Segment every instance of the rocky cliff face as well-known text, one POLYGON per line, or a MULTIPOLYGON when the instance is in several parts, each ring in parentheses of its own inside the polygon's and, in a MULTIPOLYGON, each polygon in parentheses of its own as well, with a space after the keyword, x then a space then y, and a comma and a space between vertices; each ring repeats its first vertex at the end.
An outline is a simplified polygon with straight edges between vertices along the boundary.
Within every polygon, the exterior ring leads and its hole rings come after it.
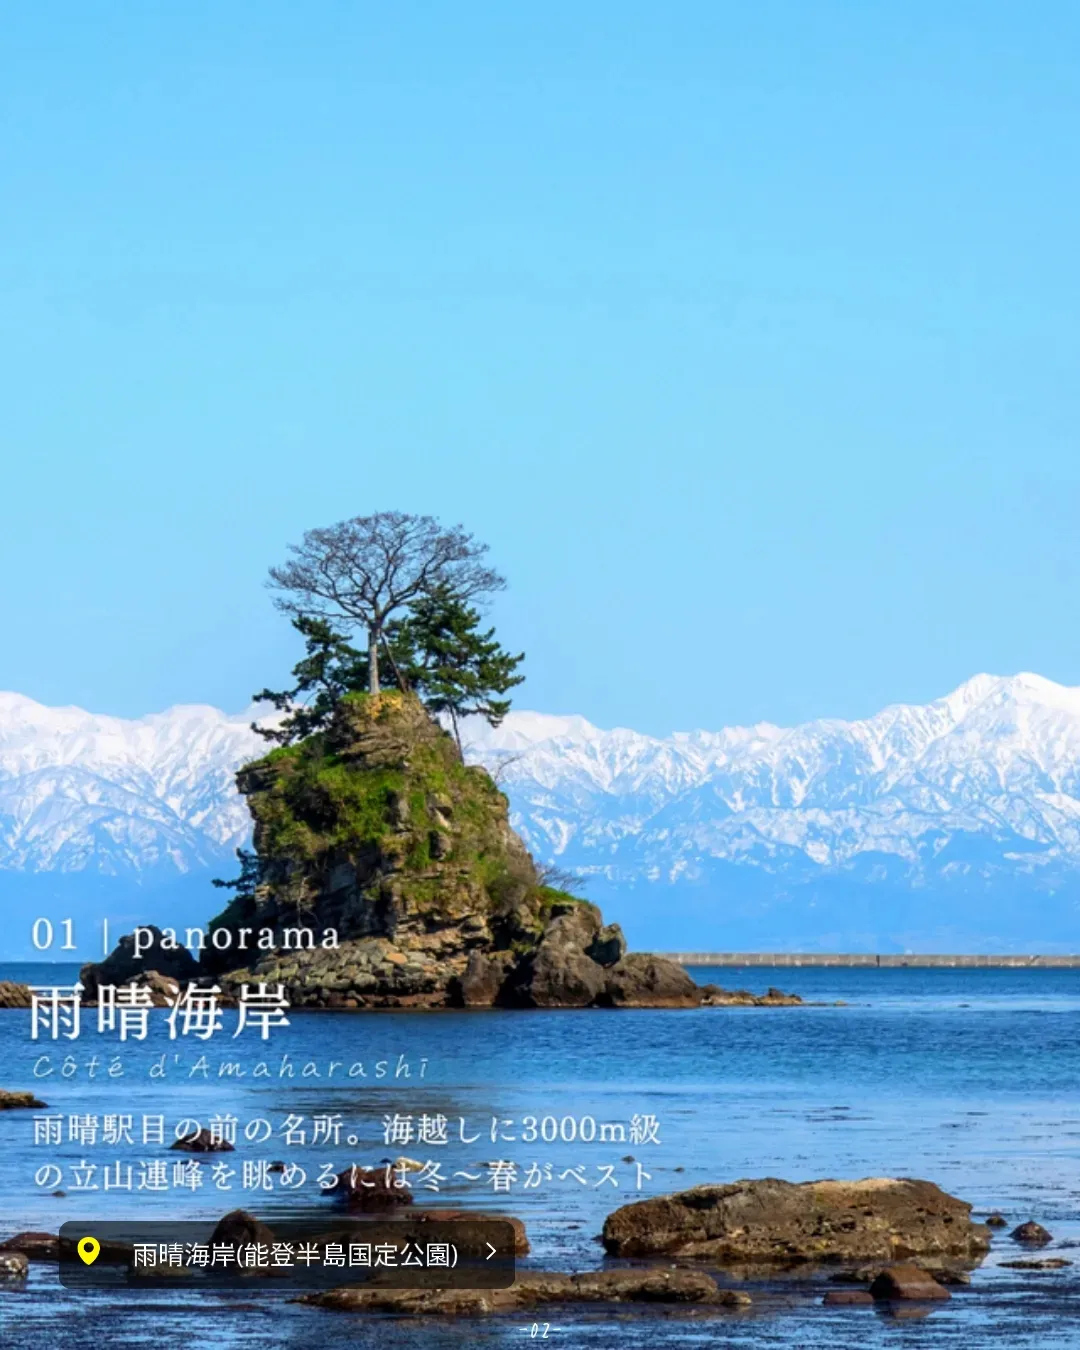
POLYGON ((629 957, 618 925, 605 926, 596 907, 544 884, 526 849, 509 825, 506 799, 484 768, 465 766, 454 742, 411 695, 349 696, 325 734, 273 752, 241 770, 236 781, 252 812, 259 876, 212 924, 212 930, 228 929, 203 956, 203 965, 229 988, 254 981, 282 982, 293 1005, 353 1008, 472 1006, 697 1006, 701 993, 680 967, 661 958, 629 957), (251 948, 261 930, 273 930, 275 949, 236 969, 243 931, 251 948), (310 931, 312 946, 298 948, 294 930, 310 931), (336 932, 339 945, 322 946, 327 930, 336 932))

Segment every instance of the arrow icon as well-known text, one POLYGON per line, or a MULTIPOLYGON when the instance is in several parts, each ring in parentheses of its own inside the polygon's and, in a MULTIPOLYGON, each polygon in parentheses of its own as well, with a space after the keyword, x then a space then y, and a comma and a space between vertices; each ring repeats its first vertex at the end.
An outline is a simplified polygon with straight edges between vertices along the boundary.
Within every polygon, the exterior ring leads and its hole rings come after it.
POLYGON ((498 1254, 498 1249, 489 1242, 487 1242, 488 1252, 489 1253, 485 1259, 489 1261, 494 1256, 498 1254))

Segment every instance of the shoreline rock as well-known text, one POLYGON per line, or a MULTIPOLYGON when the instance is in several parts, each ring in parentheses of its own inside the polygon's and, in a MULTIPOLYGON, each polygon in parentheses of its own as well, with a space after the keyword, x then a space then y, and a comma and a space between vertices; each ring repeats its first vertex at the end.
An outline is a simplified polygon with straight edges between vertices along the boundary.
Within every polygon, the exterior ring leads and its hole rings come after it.
POLYGON ((23 984, 7 981, 0 981, 0 1009, 29 1009, 32 1005, 32 996, 30 986, 23 984))
POLYGON ((713 1278, 704 1272, 666 1269, 660 1270, 619 1270, 568 1274, 549 1272, 520 1271, 513 1287, 493 1290, 373 1288, 369 1286, 348 1286, 303 1296, 296 1301, 334 1311, 453 1316, 457 1317, 504 1313, 549 1305, 594 1305, 599 1309, 615 1304, 704 1306, 721 1310, 747 1307, 751 1300, 744 1292, 721 1289, 713 1278))
POLYGON ((778 1266, 902 1261, 912 1257, 928 1257, 974 1266, 990 1248, 989 1230, 970 1220, 971 1206, 926 1181, 884 1178, 793 1183, 770 1178, 696 1188, 623 1206, 607 1217, 601 1238, 608 1255, 633 1258, 663 1255, 707 1259, 720 1264, 778 1266))
POLYGON ((744 989, 731 991, 715 984, 701 985, 702 995, 701 1002, 703 1006, 744 1006, 767 1007, 805 1006, 804 1001, 800 996, 786 993, 771 985, 763 995, 757 996, 744 989))
POLYGON ((165 947, 163 930, 148 924, 143 931, 151 935, 151 944, 136 956, 134 934, 124 935, 109 956, 102 962, 84 964, 80 972, 84 1004, 96 1004, 100 984, 121 986, 136 983, 150 988, 155 1006, 165 1006, 170 995, 202 975, 201 967, 185 946, 165 947))
POLYGON ((34 1096, 31 1092, 0 1089, 0 1111, 15 1109, 45 1109, 48 1105, 34 1096))

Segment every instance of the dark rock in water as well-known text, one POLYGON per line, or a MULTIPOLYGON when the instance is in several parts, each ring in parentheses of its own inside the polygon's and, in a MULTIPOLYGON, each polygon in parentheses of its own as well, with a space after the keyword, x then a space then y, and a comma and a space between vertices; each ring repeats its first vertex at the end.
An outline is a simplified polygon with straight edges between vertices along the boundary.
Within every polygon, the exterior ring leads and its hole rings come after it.
POLYGON ((1011 1232, 1010 1237, 1015 1241, 1022 1244, 1032 1246, 1044 1246, 1052 1241, 1052 1235, 1042 1226, 1035 1221, 1030 1220, 1018 1226, 1011 1232))
POLYGON ((663 957, 635 952, 625 957, 607 972, 603 993, 603 1002, 613 1007, 698 1007, 701 1002, 701 990, 678 963, 663 957))
POLYGON ((951 1297, 948 1291, 929 1274, 918 1266, 910 1263, 902 1263, 886 1268, 872 1283, 869 1291, 873 1299, 880 1301, 906 1300, 923 1301, 938 1301, 947 1300, 951 1297))
POLYGON ((382 1213, 413 1204, 413 1195, 409 1189, 395 1185, 394 1167, 367 1169, 360 1166, 352 1166, 338 1173, 336 1186, 322 1193, 345 1201, 351 1211, 365 1213, 382 1213))
POLYGON ((32 1004, 32 996, 30 986, 8 981, 0 981, 0 1009, 30 1008, 32 1004))
POLYGON ((0 1111, 14 1109, 40 1109, 45 1108, 47 1104, 35 1097, 32 1093, 25 1091, 15 1091, 0 1089, 0 1111))
POLYGON ((755 995, 746 989, 728 990, 714 983, 701 986, 701 1001, 703 1006, 749 1006, 760 1007, 799 1006, 803 1004, 803 1000, 800 996, 786 993, 774 987, 769 987, 764 995, 755 995))
POLYGON ((210 1153, 234 1151, 234 1145, 222 1139, 214 1140, 209 1129, 201 1128, 196 1135, 186 1138, 177 1140, 170 1145, 170 1149, 193 1153, 210 1153))
POLYGON ((998 1212, 994 1212, 987 1216, 984 1221, 987 1226, 993 1228, 1001 1228, 1007 1226, 1007 1222, 1003 1215, 998 1212))
POLYGON ((88 963, 81 968, 80 979, 84 987, 83 1002, 96 1003, 98 990, 101 985, 123 986, 133 982, 148 983, 147 976, 155 972, 159 989, 163 988, 163 982, 173 982, 182 988, 201 975, 200 966, 185 947, 166 948, 162 944, 164 936, 160 929, 149 925, 144 931, 151 933, 152 943, 136 956, 134 934, 123 936, 108 958, 99 963, 88 963))
POLYGON ((989 1231, 970 1220, 971 1206, 926 1181, 876 1178, 859 1181, 822 1181, 794 1184, 771 1178, 708 1186, 629 1204, 613 1212, 604 1223, 602 1239, 608 1253, 624 1258, 664 1254, 706 1258, 724 1264, 792 1265, 817 1262, 891 1262, 917 1255, 975 1264, 989 1249, 989 1231))
POLYGON ((211 1243, 235 1244, 258 1243, 271 1243, 276 1239, 273 1230, 250 1213, 240 1208, 225 1214, 215 1227, 211 1239, 211 1243))
POLYGON ((0 1243, 0 1254, 12 1252, 22 1253, 28 1260, 39 1261, 57 1261, 59 1257, 59 1235, 31 1231, 17 1233, 12 1237, 0 1243))
POLYGON ((510 1224, 514 1233, 514 1251, 516 1256, 529 1255, 530 1245, 523 1221, 518 1218, 498 1213, 470 1210, 444 1209, 418 1209, 408 1217, 412 1222, 452 1222, 456 1225, 454 1242, 457 1246, 468 1254, 486 1254, 483 1226, 495 1221, 510 1224))
POLYGON ((27 1277, 29 1269, 29 1263, 27 1257, 20 1252, 12 1251, 0 1251, 0 1284, 17 1284, 23 1282, 27 1277))
POLYGON ((668 1305, 702 1305, 720 1308, 746 1307, 751 1299, 739 1291, 721 1290, 708 1274, 696 1271, 663 1269, 659 1270, 613 1270, 570 1275, 520 1270, 512 1288, 491 1290, 373 1288, 369 1286, 347 1287, 302 1296, 299 1302, 337 1311, 466 1317, 553 1305, 605 1305, 626 1303, 668 1305))
POLYGON ((953 1286, 966 1287, 971 1285, 971 1275, 968 1271, 947 1267, 929 1267, 929 1263, 926 1263, 928 1267, 927 1273, 931 1274, 939 1283, 945 1286, 953 1286))
POLYGON ((1073 1264, 1070 1260, 1063 1258, 1037 1258, 1035 1259, 1020 1259, 1003 1261, 999 1263, 1001 1267, 1024 1270, 1054 1270, 1069 1267, 1073 1264))
POLYGON ((871 1293, 867 1290, 860 1289, 858 1290, 835 1290, 827 1292, 822 1299, 823 1306, 873 1306, 875 1301, 871 1293))

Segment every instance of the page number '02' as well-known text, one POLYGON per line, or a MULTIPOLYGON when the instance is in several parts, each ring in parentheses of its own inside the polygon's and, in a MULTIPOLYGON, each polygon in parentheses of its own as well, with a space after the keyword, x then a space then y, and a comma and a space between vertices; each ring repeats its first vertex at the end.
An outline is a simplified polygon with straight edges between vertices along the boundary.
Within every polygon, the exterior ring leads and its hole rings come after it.
POLYGON ((532 1339, 547 1339, 551 1328, 549 1323, 535 1323, 531 1325, 530 1334, 532 1339))

